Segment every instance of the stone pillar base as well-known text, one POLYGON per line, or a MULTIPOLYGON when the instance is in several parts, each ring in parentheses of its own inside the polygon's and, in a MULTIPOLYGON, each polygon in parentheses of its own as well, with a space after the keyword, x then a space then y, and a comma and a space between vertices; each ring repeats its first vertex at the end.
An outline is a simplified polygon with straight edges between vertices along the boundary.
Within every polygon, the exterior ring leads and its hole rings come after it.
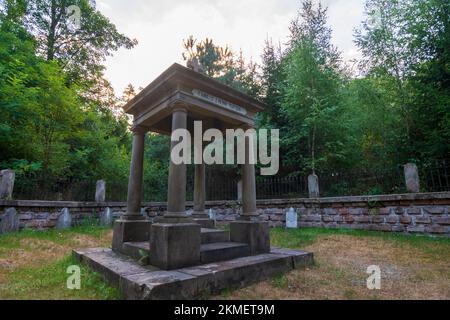
POLYGON ((195 223, 199 224, 202 228, 214 229, 216 225, 214 220, 207 218, 198 218, 194 217, 193 219, 195 223))
POLYGON ((269 226, 268 222, 256 221, 235 221, 230 223, 230 240, 233 242, 247 243, 250 247, 251 255, 261 254, 270 252, 270 241, 269 226))
POLYGON ((156 223, 151 226, 150 249, 150 264, 164 270, 171 270, 200 264, 201 229, 200 225, 193 223, 178 223, 174 224, 166 223, 156 223))
POLYGON ((150 228, 152 223, 147 220, 139 220, 135 221, 129 220, 117 220, 114 225, 113 237, 112 246, 113 251, 122 252, 122 246, 124 242, 140 242, 149 241, 150 237, 150 228))

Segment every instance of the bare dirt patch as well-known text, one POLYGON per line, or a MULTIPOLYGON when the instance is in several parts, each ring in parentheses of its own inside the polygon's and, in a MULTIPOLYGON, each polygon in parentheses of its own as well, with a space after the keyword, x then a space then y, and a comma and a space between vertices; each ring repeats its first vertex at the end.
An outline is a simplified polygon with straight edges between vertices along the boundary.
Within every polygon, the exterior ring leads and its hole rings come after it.
POLYGON ((446 255, 438 254, 408 244, 391 241, 376 237, 361 237, 346 235, 327 235, 318 237, 317 241, 303 249, 314 252, 316 265, 306 270, 295 270, 280 279, 270 280, 239 290, 230 293, 225 297, 237 299, 450 299, 450 254, 446 255), (366 271, 369 265, 378 265, 381 269, 381 290, 368 290, 366 284, 368 275, 366 271))

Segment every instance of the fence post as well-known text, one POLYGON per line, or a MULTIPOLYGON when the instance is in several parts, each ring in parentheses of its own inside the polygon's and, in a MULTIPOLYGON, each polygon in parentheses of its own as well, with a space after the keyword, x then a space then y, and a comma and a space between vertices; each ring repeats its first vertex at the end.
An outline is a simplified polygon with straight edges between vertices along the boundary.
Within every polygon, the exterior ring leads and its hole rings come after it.
POLYGON ((104 180, 98 180, 96 184, 96 186, 95 201, 98 203, 105 202, 106 184, 104 180))
POLYGON ((418 169, 416 165, 417 164, 409 163, 405 165, 404 166, 404 170, 405 182, 407 190, 410 193, 419 193, 420 191, 420 181, 418 173, 418 169))
POLYGON ((318 198, 320 194, 319 191, 319 180, 317 175, 313 173, 314 174, 309 175, 308 178, 308 184, 309 198, 318 198))
POLYGON ((242 200, 242 180, 239 180, 237 183, 237 199, 240 203, 242 200))
POLYGON ((5 200, 11 200, 13 192, 15 176, 15 172, 12 170, 4 170, 0 171, 0 179, 1 177, 0 184, 0 199, 5 200))

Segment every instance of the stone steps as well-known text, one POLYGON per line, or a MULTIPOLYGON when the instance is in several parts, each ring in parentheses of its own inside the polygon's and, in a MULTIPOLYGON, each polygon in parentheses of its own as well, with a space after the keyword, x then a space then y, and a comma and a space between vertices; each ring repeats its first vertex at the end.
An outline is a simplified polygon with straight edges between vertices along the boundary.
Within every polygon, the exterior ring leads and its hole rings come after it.
POLYGON ((229 231, 217 229, 202 228, 201 231, 201 242, 202 244, 206 244, 218 242, 226 242, 230 241, 229 231))
POLYGON ((227 288, 240 288, 266 279, 294 269, 308 266, 313 263, 313 254, 308 252, 273 248, 270 253, 233 259, 225 261, 169 271, 161 270, 151 266, 141 266, 134 259, 118 254, 107 248, 95 248, 91 249, 74 250, 73 254, 80 262, 87 265, 93 270, 99 273, 111 284, 119 287, 125 299, 151 300, 156 299, 191 299, 204 297, 210 294, 216 294, 227 288))
POLYGON ((202 244, 200 250, 200 257, 201 263, 210 263, 228 260, 241 257, 248 256, 250 255, 250 247, 246 244, 242 243, 228 242, 215 242, 217 243, 202 244))
MULTIPOLYGON (((127 242, 123 243, 121 253, 131 257, 136 260, 139 260, 149 254, 149 241, 143 242, 127 242)), ((219 243, 229 242, 229 231, 221 230, 217 229, 201 228, 201 241, 202 245, 206 244, 219 243)), ((229 249, 232 251, 236 251, 238 249, 229 249)), ((210 256, 215 253, 209 253, 210 256)), ((231 252, 230 256, 234 256, 231 252)), ((207 246, 205 250, 209 249, 207 246)), ((208 253, 206 255, 208 256, 208 253)))

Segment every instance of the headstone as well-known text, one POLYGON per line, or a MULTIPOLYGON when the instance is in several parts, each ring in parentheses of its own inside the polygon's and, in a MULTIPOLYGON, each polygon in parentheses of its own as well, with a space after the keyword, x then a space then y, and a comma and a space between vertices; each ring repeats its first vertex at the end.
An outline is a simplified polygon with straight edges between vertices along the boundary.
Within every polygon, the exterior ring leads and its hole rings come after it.
POLYGON ((0 226, 0 234, 5 233, 10 233, 19 231, 19 218, 18 216, 15 208, 7 208, 4 214, 1 219, 0 226))
POLYGON ((101 213, 100 220, 100 224, 103 226, 111 226, 113 222, 113 217, 112 210, 108 207, 101 213))
POLYGON ((3 170, 1 171, 0 172, 0 199, 3 200, 11 200, 13 191, 15 176, 15 172, 12 170, 3 170))
POLYGON ((98 180, 96 184, 96 189, 95 200, 97 203, 101 202, 105 202, 106 184, 104 180, 98 180))
POLYGON ((214 210, 210 208, 208 212, 209 218, 210 219, 215 221, 216 219, 216 214, 214 210))
POLYGON ((317 175, 316 174, 312 174, 308 176, 308 183, 309 197, 312 198, 318 198, 319 196, 319 180, 317 175))
POLYGON ((419 193, 420 191, 420 182, 418 173, 418 169, 416 165, 412 163, 409 163, 404 166, 405 183, 408 192, 413 193, 419 193))
POLYGON ((63 229, 67 229, 71 227, 72 223, 72 218, 68 208, 64 208, 58 218, 57 224, 56 225, 56 229, 62 230, 63 229))
POLYGON ((237 199, 238 201, 242 201, 242 189, 243 191, 242 184, 242 180, 239 180, 237 183, 237 199))
POLYGON ((290 208, 286 214, 286 228, 298 228, 298 216, 296 211, 294 208, 290 208))

